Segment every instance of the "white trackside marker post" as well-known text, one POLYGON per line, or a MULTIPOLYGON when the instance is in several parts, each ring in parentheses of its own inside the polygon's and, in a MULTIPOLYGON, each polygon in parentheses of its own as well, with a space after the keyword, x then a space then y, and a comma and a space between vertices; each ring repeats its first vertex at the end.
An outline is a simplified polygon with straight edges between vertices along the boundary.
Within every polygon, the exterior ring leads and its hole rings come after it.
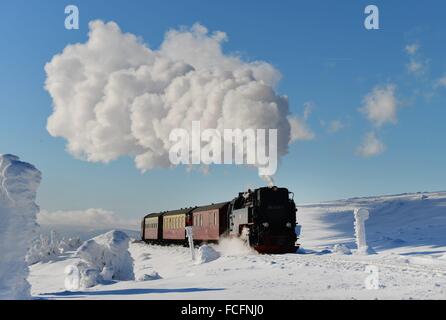
POLYGON ((355 230, 356 242, 358 250, 358 253, 363 254, 368 254, 368 248, 366 240, 365 223, 365 222, 369 217, 369 211, 363 208, 359 208, 354 210, 355 224, 354 223, 355 230))
POLYGON ((185 228, 186 230, 186 235, 188 239, 189 245, 190 248, 192 261, 196 260, 195 259, 194 245, 193 240, 193 227, 189 226, 185 228))

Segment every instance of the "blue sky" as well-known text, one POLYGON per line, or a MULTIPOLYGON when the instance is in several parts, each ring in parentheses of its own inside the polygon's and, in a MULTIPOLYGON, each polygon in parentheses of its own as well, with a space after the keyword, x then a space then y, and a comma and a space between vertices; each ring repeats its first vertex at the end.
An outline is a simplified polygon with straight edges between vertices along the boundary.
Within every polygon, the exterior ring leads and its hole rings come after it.
POLYGON ((80 210, 88 208, 104 208, 127 216, 138 217, 148 210, 161 210, 229 199, 245 188, 263 185, 255 170, 228 166, 212 167, 208 176, 198 172, 187 172, 184 167, 173 169, 157 169, 141 174, 134 166, 132 158, 122 158, 107 164, 85 162, 75 159, 65 151, 65 140, 49 136, 45 123, 52 110, 52 100, 44 88, 45 74, 44 65, 68 44, 87 41, 88 21, 96 19, 117 22, 122 30, 140 36, 152 49, 159 46, 167 30, 200 22, 212 31, 219 30, 226 32, 230 40, 223 46, 226 53, 238 53, 246 60, 263 60, 275 66, 283 75, 277 91, 289 97, 292 112, 302 116, 305 102, 312 102, 315 107, 306 122, 316 136, 312 141, 296 141, 281 162, 275 181, 295 192, 297 202, 304 203, 349 197, 408 192, 445 190, 446 176, 445 109, 446 86, 437 85, 446 74, 446 23, 444 17, 446 5, 439 1, 374 1, 380 10, 380 30, 367 31, 363 26, 365 7, 370 1, 173 1, 4 1, 0 13, 0 28, 2 36, 0 55, 1 72, 0 79, 0 153, 13 153, 34 164, 44 173, 38 199, 39 205, 46 210, 80 210), (395 95, 398 102, 397 122, 376 128, 359 109, 365 96, 376 87, 395 84, 395 95), (384 153, 368 158, 360 157, 356 151, 366 133, 374 130, 386 147, 384 153), (64 27, 64 7, 75 3, 80 9, 80 29, 68 31, 64 27), (335 120, 340 121, 344 127, 335 133, 328 132, 326 125, 335 120), (407 69, 411 59, 422 63, 422 71, 418 74, 407 69), (404 48, 413 44, 419 45, 416 54, 411 56, 404 48))

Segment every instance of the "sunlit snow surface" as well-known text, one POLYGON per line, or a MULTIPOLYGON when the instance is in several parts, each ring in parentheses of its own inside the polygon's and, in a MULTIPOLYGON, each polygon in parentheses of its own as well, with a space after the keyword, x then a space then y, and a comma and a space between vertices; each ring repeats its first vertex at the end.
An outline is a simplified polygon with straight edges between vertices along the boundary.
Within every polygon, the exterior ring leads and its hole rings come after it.
POLYGON ((234 240, 228 240, 218 246, 212 247, 221 255, 214 260, 198 264, 191 261, 189 248, 179 247, 164 247, 135 243, 130 243, 130 249, 135 265, 135 278, 147 281, 122 281, 98 286, 79 292, 67 292, 64 288, 64 267, 74 262, 67 256, 51 263, 37 264, 31 267, 30 281, 34 298, 65 299, 376 299, 446 299, 446 193, 425 193, 351 199, 299 207, 298 220, 303 227, 300 242, 302 248, 297 254, 275 255, 258 255, 234 240), (360 207, 370 210, 370 217, 366 224, 367 243, 377 254, 361 255, 355 253, 354 223, 353 210, 360 207), (365 272, 367 266, 377 266, 379 271, 379 290, 366 289, 365 280, 370 275, 365 272), (337 243, 351 249, 351 254, 343 254, 344 250, 332 250, 337 243))

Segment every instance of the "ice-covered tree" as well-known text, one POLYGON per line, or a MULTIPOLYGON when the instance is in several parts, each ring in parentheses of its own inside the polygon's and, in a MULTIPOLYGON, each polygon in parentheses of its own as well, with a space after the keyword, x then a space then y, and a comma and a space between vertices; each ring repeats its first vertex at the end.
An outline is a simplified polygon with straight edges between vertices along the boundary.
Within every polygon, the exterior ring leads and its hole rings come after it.
POLYGON ((29 272, 25 258, 36 228, 36 215, 39 209, 35 202, 36 196, 36 192, 41 180, 41 175, 40 171, 30 164, 20 161, 18 157, 13 155, 0 155, 0 251, 1 255, 0 264, 0 300, 5 299, 27 299, 31 297, 30 292, 30 286, 27 281, 27 277, 29 272))

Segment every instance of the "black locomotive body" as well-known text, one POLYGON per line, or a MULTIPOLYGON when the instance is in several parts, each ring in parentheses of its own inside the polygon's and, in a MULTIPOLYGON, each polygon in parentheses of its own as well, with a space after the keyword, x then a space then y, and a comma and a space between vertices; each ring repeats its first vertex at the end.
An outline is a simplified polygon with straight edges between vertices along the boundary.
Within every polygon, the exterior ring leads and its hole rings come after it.
POLYGON ((171 244, 176 243, 186 243, 185 227, 192 227, 193 232, 196 243, 207 242, 214 242, 222 237, 238 237, 244 240, 252 247, 261 253, 294 253, 297 249, 296 242, 297 238, 296 231, 296 206, 290 192, 286 188, 270 187, 265 187, 240 193, 236 198, 229 202, 206 206, 150 214, 144 217, 142 224, 142 240, 149 243, 171 244))
POLYGON ((297 237, 295 230, 296 226, 296 214, 297 210, 294 201, 291 197, 287 188, 265 187, 239 194, 231 203, 229 218, 229 224, 230 228, 229 233, 232 236, 238 236, 247 240, 251 246, 261 253, 281 253, 296 252, 295 244, 297 237))

